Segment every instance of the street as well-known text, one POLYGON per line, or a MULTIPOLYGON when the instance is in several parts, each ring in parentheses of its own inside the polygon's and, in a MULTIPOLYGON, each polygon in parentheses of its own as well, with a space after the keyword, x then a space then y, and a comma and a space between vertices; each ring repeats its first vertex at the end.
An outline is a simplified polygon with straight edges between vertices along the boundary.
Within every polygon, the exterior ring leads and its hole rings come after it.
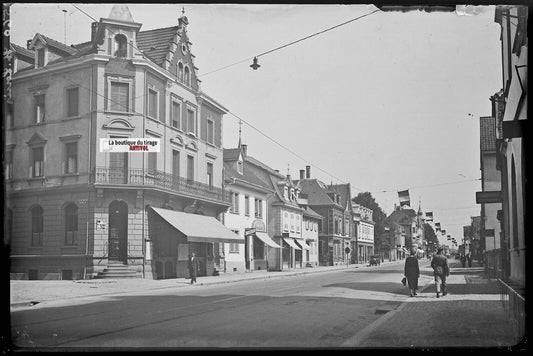
MULTIPOLYGON (((435 299, 429 262, 422 259, 419 297, 409 299, 407 288, 400 283, 403 272, 403 264, 392 264, 366 268, 337 270, 261 280, 253 280, 214 285, 196 285, 139 292, 77 298, 72 300, 46 303, 21 310, 11 310, 13 341, 17 347, 66 349, 73 348, 214 348, 281 348, 384 347, 411 346, 413 341, 402 335, 402 330, 386 320, 401 307, 411 312, 413 319, 423 320, 421 311, 433 308, 432 303, 446 302, 446 298, 435 299), (383 333, 387 325, 394 329, 383 333), (423 285, 431 284, 425 291, 423 285)), ((461 311, 475 314, 470 327, 453 325, 454 313, 440 313, 450 333, 450 337, 430 339, 415 337, 416 333, 410 332, 418 346, 478 346, 483 345, 500 346, 498 327, 494 329, 494 338, 474 338, 468 329, 477 334, 476 312, 467 302, 461 307, 461 301, 477 297, 466 293, 468 289, 451 286, 448 302, 453 302, 461 311), (454 290, 462 293, 453 296, 454 290)), ((498 310, 499 296, 489 294, 479 304, 481 308, 498 310)), ((505 323, 505 320, 491 318, 491 323, 505 323)), ((419 329, 425 329, 424 324, 418 324, 419 329)))

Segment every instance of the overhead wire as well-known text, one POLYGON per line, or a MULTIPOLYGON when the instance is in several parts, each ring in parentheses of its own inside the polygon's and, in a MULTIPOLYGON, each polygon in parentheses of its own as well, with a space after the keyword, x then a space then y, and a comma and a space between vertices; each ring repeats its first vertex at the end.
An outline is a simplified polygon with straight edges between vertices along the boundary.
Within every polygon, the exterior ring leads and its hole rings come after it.
POLYGON ((259 58, 260 56, 264 56, 273 52, 287 47, 305 40, 334 29, 345 25, 380 11, 382 10, 378 9, 371 12, 357 17, 323 30, 299 39, 286 44, 264 52, 258 55, 241 60, 232 64, 226 66, 203 74, 198 77, 202 77, 222 70, 250 60, 254 58, 259 58))

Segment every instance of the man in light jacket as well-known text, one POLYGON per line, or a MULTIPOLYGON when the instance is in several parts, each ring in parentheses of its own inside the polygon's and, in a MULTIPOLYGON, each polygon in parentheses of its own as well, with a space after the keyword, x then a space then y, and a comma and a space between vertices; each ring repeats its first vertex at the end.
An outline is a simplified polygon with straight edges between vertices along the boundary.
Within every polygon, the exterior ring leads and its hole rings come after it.
POLYGON ((436 287, 436 297, 439 298, 441 291, 441 285, 442 287, 442 294, 443 296, 447 295, 446 288, 446 277, 449 276, 449 269, 447 259, 443 254, 443 248, 439 247, 437 250, 437 254, 432 258, 431 265, 434 271, 434 276, 436 287))

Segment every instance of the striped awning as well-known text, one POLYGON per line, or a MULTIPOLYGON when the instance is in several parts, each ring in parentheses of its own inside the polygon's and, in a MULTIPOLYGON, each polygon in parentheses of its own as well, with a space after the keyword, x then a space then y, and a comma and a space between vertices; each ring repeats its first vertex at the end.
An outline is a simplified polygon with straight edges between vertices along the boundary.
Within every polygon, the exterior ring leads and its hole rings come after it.
POLYGON ((282 247, 272 240, 268 234, 264 232, 257 232, 256 230, 255 235, 255 236, 269 246, 275 248, 282 248, 282 247))
POLYGON ((307 250, 311 250, 311 247, 304 241, 306 240, 299 239, 295 239, 296 243, 302 247, 302 249, 307 250))
POLYGON ((298 250, 302 250, 301 249, 294 241, 294 239, 290 238, 283 238, 284 241, 291 247, 298 250))

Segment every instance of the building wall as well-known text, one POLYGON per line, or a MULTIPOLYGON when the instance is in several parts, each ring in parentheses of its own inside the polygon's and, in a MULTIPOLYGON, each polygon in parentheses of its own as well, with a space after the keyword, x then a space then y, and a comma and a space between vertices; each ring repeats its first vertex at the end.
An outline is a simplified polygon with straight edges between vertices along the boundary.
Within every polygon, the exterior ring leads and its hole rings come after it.
POLYGON ((308 261, 312 266, 318 266, 318 222, 314 219, 309 219, 304 216, 302 231, 302 238, 306 241, 313 240, 307 244, 312 248, 309 251, 309 259, 307 259, 307 254, 304 250, 303 255, 303 261, 305 265, 308 261))
MULTIPOLYGON (((497 213, 502 207, 501 203, 493 204, 484 204, 485 214, 484 218, 485 230, 490 229, 494 229, 494 237, 485 237, 485 248, 487 251, 500 248, 501 226, 499 221, 497 218, 497 213)), ((482 186, 484 191, 501 191, 501 173, 496 168, 496 153, 482 153, 482 157, 483 181, 482 186)))
MULTIPOLYGON (((258 219, 262 221, 267 228, 267 211, 266 194, 260 193, 255 190, 240 186, 234 185, 229 185, 227 190, 239 193, 239 213, 232 212, 224 213, 224 222, 225 226, 232 230, 239 230, 239 235, 245 238, 245 229, 252 228, 254 222, 258 219), (262 210, 263 214, 261 218, 255 217, 255 199, 262 199, 262 210), (245 204, 245 197, 249 195, 249 204, 250 208, 249 215, 246 215, 245 204)), ((245 257, 245 244, 239 244, 239 253, 229 253, 229 244, 224 244, 224 252, 226 264, 226 272, 242 272, 246 270, 246 259, 250 260, 250 269, 253 270, 257 267, 262 267, 267 264, 259 261, 254 264, 253 254, 254 240, 252 235, 248 237, 249 254, 245 257)), ((266 232, 271 235, 268 229, 266 232)))

